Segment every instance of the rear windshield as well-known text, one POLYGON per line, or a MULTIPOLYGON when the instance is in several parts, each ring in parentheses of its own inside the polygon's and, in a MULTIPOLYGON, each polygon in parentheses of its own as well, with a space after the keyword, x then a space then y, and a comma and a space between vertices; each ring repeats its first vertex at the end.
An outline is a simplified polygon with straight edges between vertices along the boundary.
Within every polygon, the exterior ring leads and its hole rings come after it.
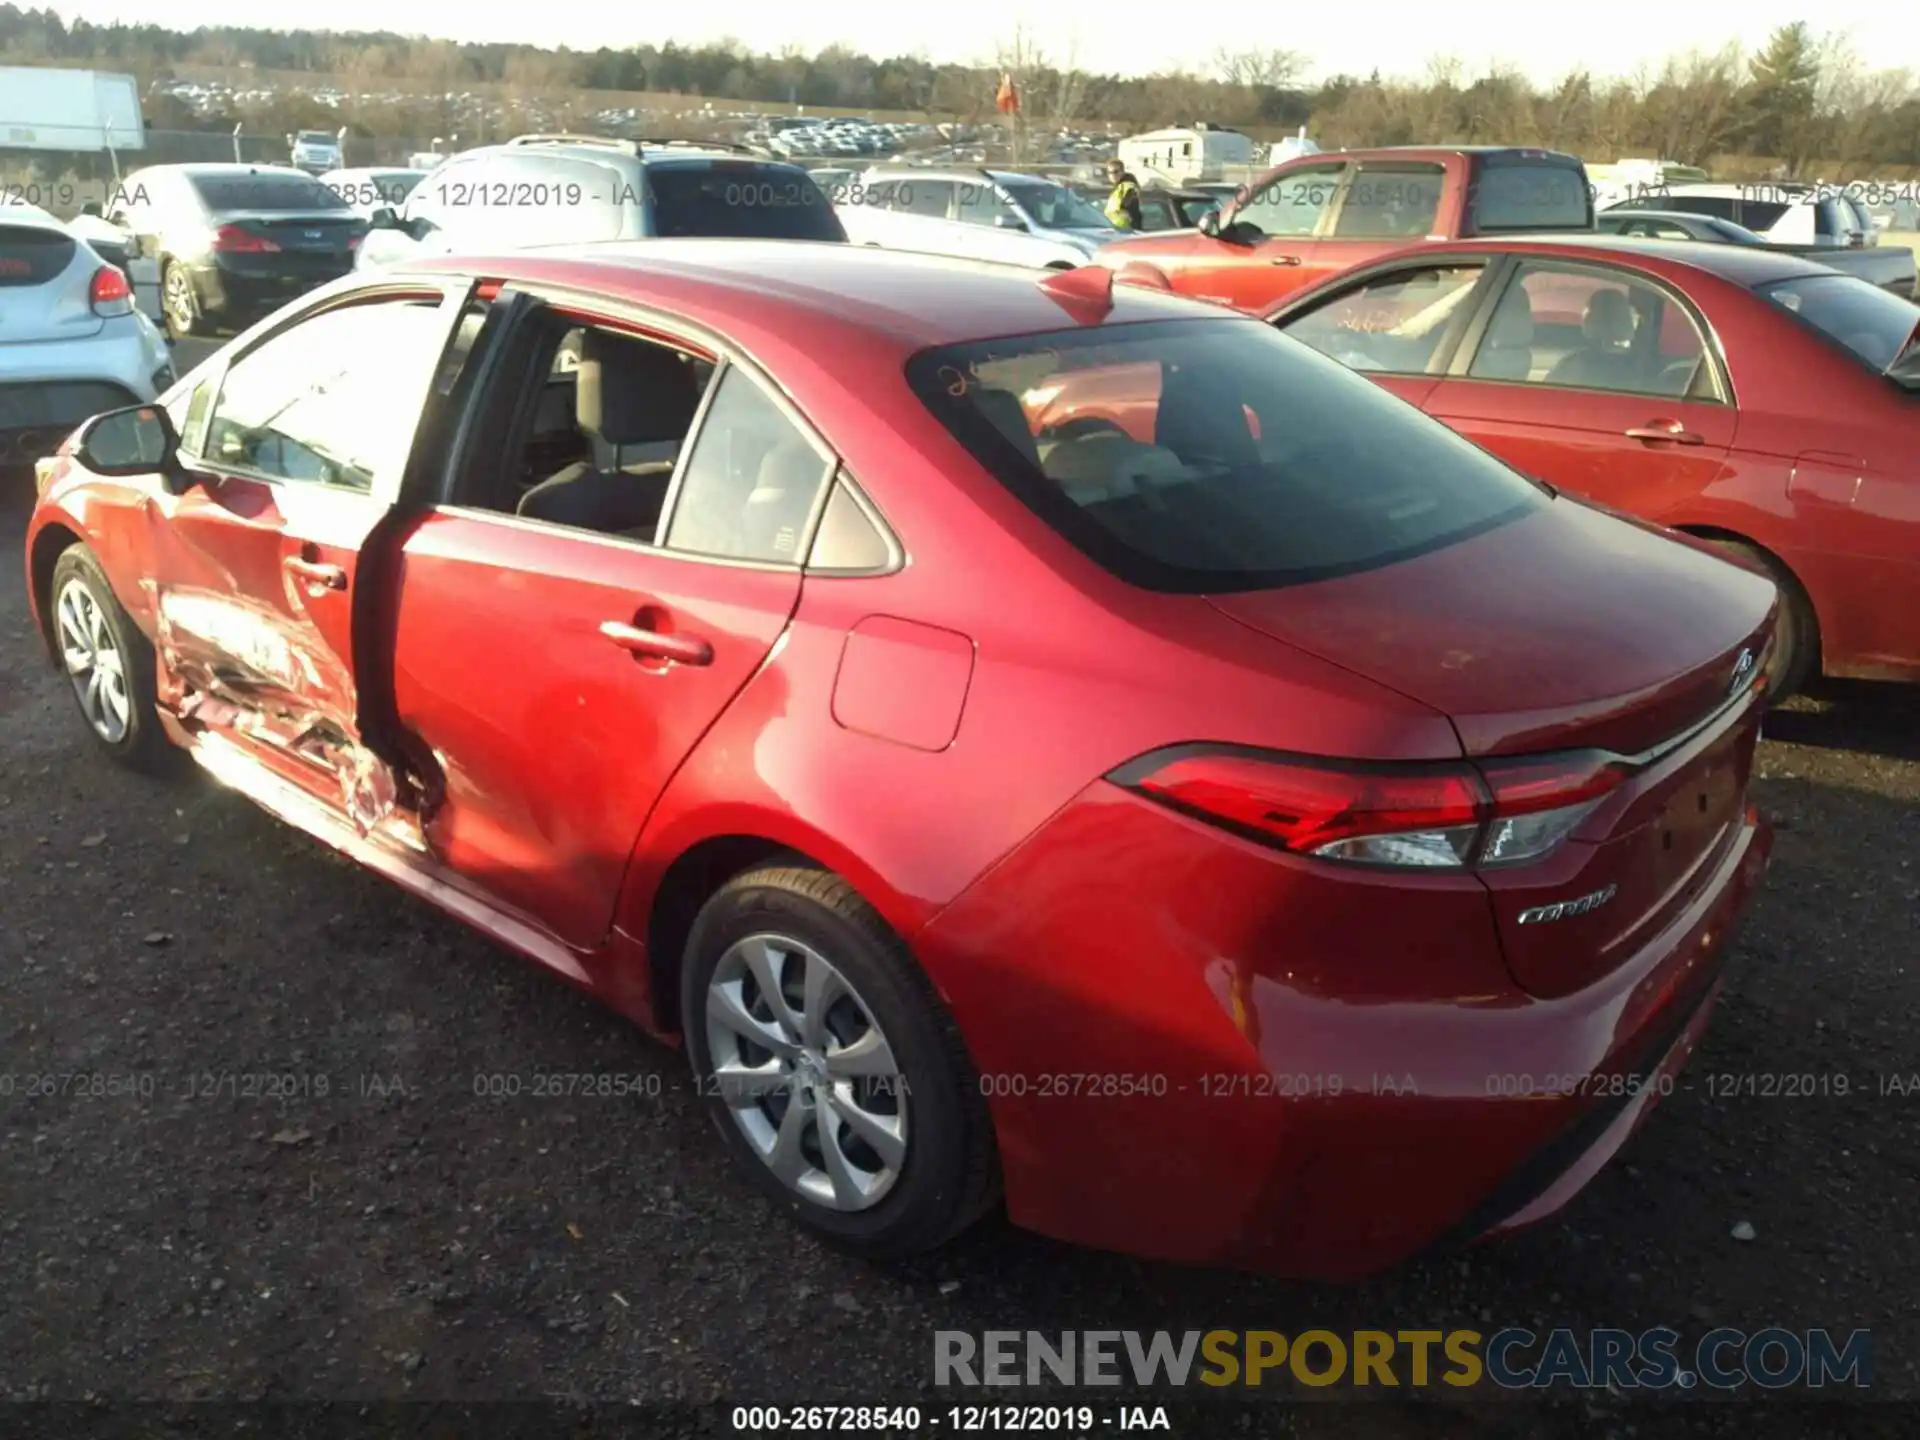
POLYGON ((1006 180, 1001 182, 1003 188, 1038 226, 1045 229, 1088 229, 1109 230, 1114 228, 1104 214, 1078 195, 1058 184, 1032 180, 1006 180))
MULTIPOLYGON (((42 284, 61 274, 71 262, 77 248, 75 241, 63 232, 44 226, 8 226, 0 213, 0 286, 21 286, 42 284)), ((0 331, 0 340, 4 340, 4 331, 0 331)))
POLYGON ((1027 506, 1084 553, 1126 581, 1154 590, 1203 594, 1272 587, 1380 567, 1480 533, 1548 502, 1540 488, 1376 385, 1255 320, 1221 317, 1079 329, 924 350, 908 363, 908 382, 941 423, 1027 506))
POLYGON ((1876 371, 1884 373, 1897 359, 1920 323, 1920 306, 1854 276, 1831 274, 1800 277, 1757 287, 1757 293, 1784 307, 1849 350, 1876 371))
POLYGON ((216 211, 238 210, 257 211, 348 211, 350 207, 346 200, 318 180, 292 173, 280 174, 257 173, 248 175, 193 175, 189 177, 191 186, 207 208, 216 211))
POLYGON ((808 174, 796 167, 722 161, 648 166, 647 177, 654 203, 655 233, 671 237, 729 237, 845 241, 845 232, 825 195, 808 174))
POLYGON ((1469 195, 1468 233, 1483 235, 1546 230, 1587 229, 1593 226, 1592 201, 1583 168, 1565 161, 1487 160, 1479 164, 1469 195))

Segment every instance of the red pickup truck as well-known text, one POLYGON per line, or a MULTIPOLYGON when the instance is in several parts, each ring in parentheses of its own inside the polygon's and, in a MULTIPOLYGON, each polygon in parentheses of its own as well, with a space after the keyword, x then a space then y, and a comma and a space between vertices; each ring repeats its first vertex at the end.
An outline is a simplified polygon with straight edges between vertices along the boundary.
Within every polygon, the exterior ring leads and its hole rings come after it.
POLYGON ((1546 150, 1505 147, 1448 146, 1363 149, 1298 157, 1270 170, 1192 230, 1142 236, 1105 245, 1092 260, 1115 271, 1118 279, 1168 287, 1178 292, 1252 311, 1264 309, 1298 288, 1419 241, 1594 228, 1592 189, 1578 157, 1546 150))

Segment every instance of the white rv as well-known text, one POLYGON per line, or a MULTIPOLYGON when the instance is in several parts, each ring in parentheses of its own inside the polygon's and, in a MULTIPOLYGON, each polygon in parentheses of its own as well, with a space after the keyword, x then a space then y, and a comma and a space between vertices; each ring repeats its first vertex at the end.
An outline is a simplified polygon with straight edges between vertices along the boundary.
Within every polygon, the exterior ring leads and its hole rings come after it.
POLYGON ((1256 146, 1251 138, 1235 130, 1199 123, 1189 127, 1169 128, 1122 139, 1117 148, 1118 158, 1142 184, 1157 180, 1171 185, 1219 177, 1223 167, 1252 165, 1256 160, 1256 146))

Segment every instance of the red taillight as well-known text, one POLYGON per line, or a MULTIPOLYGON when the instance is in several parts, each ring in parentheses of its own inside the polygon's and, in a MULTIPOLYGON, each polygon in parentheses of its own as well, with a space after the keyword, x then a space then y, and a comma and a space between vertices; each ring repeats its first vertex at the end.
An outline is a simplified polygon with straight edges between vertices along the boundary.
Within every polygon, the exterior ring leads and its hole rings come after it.
POLYGON ((1323 859, 1407 868, 1475 868, 1537 860, 1555 848, 1630 772, 1614 757, 1587 753, 1485 764, 1368 765, 1212 748, 1185 748, 1145 757, 1111 776, 1116 782, 1156 801, 1286 851, 1323 859))
POLYGON ((133 292, 126 276, 119 268, 109 265, 103 265, 95 271, 91 278, 89 290, 90 306, 95 313, 104 317, 128 314, 132 307, 133 292))
POLYGON ((237 225, 221 226, 215 233, 211 248, 217 252, 228 254, 278 252, 281 247, 271 240, 253 233, 237 225))

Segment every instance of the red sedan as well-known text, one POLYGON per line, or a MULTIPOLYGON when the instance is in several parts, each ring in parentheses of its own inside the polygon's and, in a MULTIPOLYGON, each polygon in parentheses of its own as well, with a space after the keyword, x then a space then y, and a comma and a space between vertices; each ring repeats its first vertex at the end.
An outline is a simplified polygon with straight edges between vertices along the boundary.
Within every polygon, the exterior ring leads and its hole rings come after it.
POLYGON ((1727 939, 1764 871, 1770 831, 1745 800, 1776 593, 1762 577, 1534 484, 1347 370, 1246 316, 1121 286, 1103 269, 1053 275, 824 246, 658 241, 414 267, 333 285, 248 332, 152 406, 96 418, 44 469, 26 557, 35 613, 101 749, 143 766, 178 748, 272 811, 591 991, 689 1052, 695 1085, 743 1168, 814 1229, 875 1256, 932 1247, 1001 1200, 1017 1223, 1095 1246, 1310 1275, 1349 1276, 1551 1213, 1585 1183, 1672 1082, 1720 990, 1727 939), (1098 426, 1035 427, 1052 391, 1151 384, 1147 441, 1098 426))
POLYGON ((1800 257, 1744 247, 1589 236, 1557 240, 1469 241, 1402 251, 1267 312, 1285 333, 1351 365, 1525 472, 1565 489, 1708 540, 1766 570, 1785 595, 1775 693, 1786 694, 1811 674, 1920 681, 1920 481, 1911 458, 1920 397, 1920 306, 1800 257))

